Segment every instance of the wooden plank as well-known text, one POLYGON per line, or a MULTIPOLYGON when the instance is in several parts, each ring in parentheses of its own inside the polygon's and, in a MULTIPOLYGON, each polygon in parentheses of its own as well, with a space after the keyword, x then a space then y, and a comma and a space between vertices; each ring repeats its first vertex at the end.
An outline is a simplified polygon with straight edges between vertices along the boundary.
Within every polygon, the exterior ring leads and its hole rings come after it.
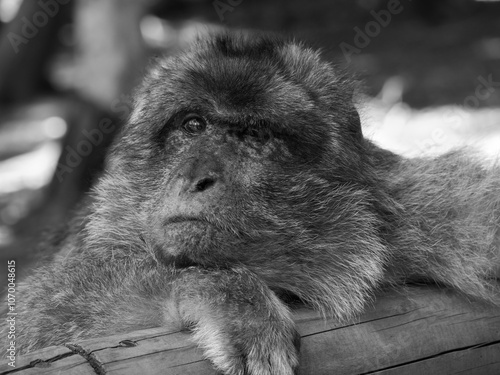
POLYGON ((91 353, 93 359, 103 366, 107 374, 160 374, 173 375, 216 374, 209 362, 203 360, 202 351, 191 342, 189 333, 185 331, 160 329, 156 328, 151 330, 145 330, 132 333, 113 336, 103 339, 88 340, 80 345, 87 353, 91 353))
MULTIPOLYGON (((320 331, 318 325, 319 321, 312 319, 305 322, 298 318, 299 328, 302 337, 301 368, 303 374, 367 374, 380 370, 413 362, 445 352, 488 343, 493 343, 500 340, 500 308, 466 301, 463 297, 451 293, 429 288, 424 290, 413 288, 406 295, 390 294, 378 299, 374 307, 361 316, 356 324, 338 327, 337 323, 332 322, 320 331)), ((431 370, 426 375, 430 373, 442 374, 431 370)))
POLYGON ((500 343, 483 345, 470 348, 460 349, 447 353, 439 354, 430 358, 399 366, 384 370, 368 373, 375 375, 429 375, 433 374, 446 375, 496 375, 500 374, 500 343))
POLYGON ((67 348, 62 346, 54 346, 45 348, 32 353, 17 357, 15 363, 16 367, 14 368, 5 363, 0 364, 0 374, 11 374, 36 375, 62 374, 81 375, 95 375, 95 372, 86 359, 67 348))
MULTIPOLYGON (((457 374, 500 374, 500 308, 476 302, 467 301, 463 296, 429 287, 421 288, 412 287, 400 292, 392 291, 380 294, 375 302, 364 314, 354 321, 342 323, 329 319, 322 319, 317 312, 304 308, 295 309, 295 318, 302 338, 300 375, 358 374, 402 375, 457 374)), ((18 358, 19 366, 31 363, 37 359, 48 365, 42 372, 33 372, 31 368, 17 368, 15 374, 58 374, 60 369, 59 365, 64 363, 64 375, 96 373, 128 375, 145 374, 173 374, 177 375, 216 374, 208 361, 203 360, 202 352, 191 343, 189 333, 171 328, 156 328, 95 339, 87 340, 68 346, 72 350, 58 347, 49 348, 18 358), (84 364, 95 372, 81 372, 84 364), (74 367, 70 367, 70 361, 75 361, 74 367), (62 355, 58 361, 55 354, 62 355)))

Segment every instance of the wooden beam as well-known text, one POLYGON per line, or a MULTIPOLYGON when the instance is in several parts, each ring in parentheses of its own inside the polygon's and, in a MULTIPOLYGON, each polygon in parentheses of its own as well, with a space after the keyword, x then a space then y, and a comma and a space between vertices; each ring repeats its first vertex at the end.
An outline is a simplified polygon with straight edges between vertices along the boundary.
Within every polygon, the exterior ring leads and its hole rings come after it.
MULTIPOLYGON (((409 287, 401 291, 391 291, 380 294, 374 304, 360 318, 348 323, 340 323, 330 319, 323 320, 315 311, 304 308, 296 308, 295 315, 298 329, 301 336, 300 375, 360 374, 397 375, 468 374, 495 375, 500 374, 500 308, 469 300, 452 292, 430 287, 409 287)), ((16 368, 0 364, 0 374, 57 374, 80 375, 100 374, 133 375, 141 374, 212 375, 216 374, 209 362, 203 359, 202 352, 192 343, 188 332, 156 328, 124 334, 87 340, 62 346, 43 349, 17 358, 16 368)))

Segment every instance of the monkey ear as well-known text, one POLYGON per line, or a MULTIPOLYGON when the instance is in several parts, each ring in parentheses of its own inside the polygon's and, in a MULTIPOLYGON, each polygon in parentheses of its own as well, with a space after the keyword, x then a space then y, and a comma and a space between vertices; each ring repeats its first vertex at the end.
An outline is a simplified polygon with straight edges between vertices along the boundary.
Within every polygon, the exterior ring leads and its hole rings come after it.
POLYGON ((347 119, 349 132, 356 138, 354 139, 360 140, 363 138, 361 120, 358 108, 361 104, 360 102, 361 98, 360 91, 360 83, 351 75, 345 71, 341 73, 344 75, 344 81, 348 82, 349 88, 347 92, 350 94, 348 106, 349 110, 348 109, 347 119))
POLYGON ((363 137, 360 117, 358 111, 354 105, 354 103, 353 102, 350 106, 351 110, 348 113, 347 118, 348 130, 351 135, 357 140, 361 141, 363 137))
POLYGON ((328 63, 329 67, 328 79, 324 80, 328 86, 327 90, 330 96, 329 100, 333 105, 332 111, 336 112, 337 118, 344 119, 344 128, 356 141, 360 141, 363 137, 360 116, 357 107, 359 107, 360 103, 362 89, 360 81, 351 73, 344 68, 338 67, 328 63))
POLYGON ((325 74, 324 87, 325 95, 323 99, 327 104, 327 106, 342 127, 340 130, 351 136, 356 141, 360 141, 363 137, 360 116, 357 107, 359 107, 361 97, 359 83, 350 73, 341 68, 338 68, 328 63, 328 73, 325 74))

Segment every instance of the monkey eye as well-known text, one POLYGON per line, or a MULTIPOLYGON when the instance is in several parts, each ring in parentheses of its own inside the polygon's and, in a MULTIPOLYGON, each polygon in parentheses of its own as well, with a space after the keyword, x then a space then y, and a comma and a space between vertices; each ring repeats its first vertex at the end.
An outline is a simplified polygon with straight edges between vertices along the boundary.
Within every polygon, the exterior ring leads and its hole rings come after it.
POLYGON ((203 118, 197 115, 192 114, 185 117, 182 123, 182 128, 185 133, 191 135, 193 135, 201 133, 206 129, 206 123, 203 118))

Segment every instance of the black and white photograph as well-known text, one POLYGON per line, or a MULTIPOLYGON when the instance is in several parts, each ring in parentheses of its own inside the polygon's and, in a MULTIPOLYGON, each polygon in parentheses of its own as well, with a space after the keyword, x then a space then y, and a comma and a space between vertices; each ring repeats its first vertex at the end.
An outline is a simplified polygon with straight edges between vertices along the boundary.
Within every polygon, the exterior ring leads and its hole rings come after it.
POLYGON ((22 375, 500 375, 500 0, 0 0, 0 374, 22 375))

